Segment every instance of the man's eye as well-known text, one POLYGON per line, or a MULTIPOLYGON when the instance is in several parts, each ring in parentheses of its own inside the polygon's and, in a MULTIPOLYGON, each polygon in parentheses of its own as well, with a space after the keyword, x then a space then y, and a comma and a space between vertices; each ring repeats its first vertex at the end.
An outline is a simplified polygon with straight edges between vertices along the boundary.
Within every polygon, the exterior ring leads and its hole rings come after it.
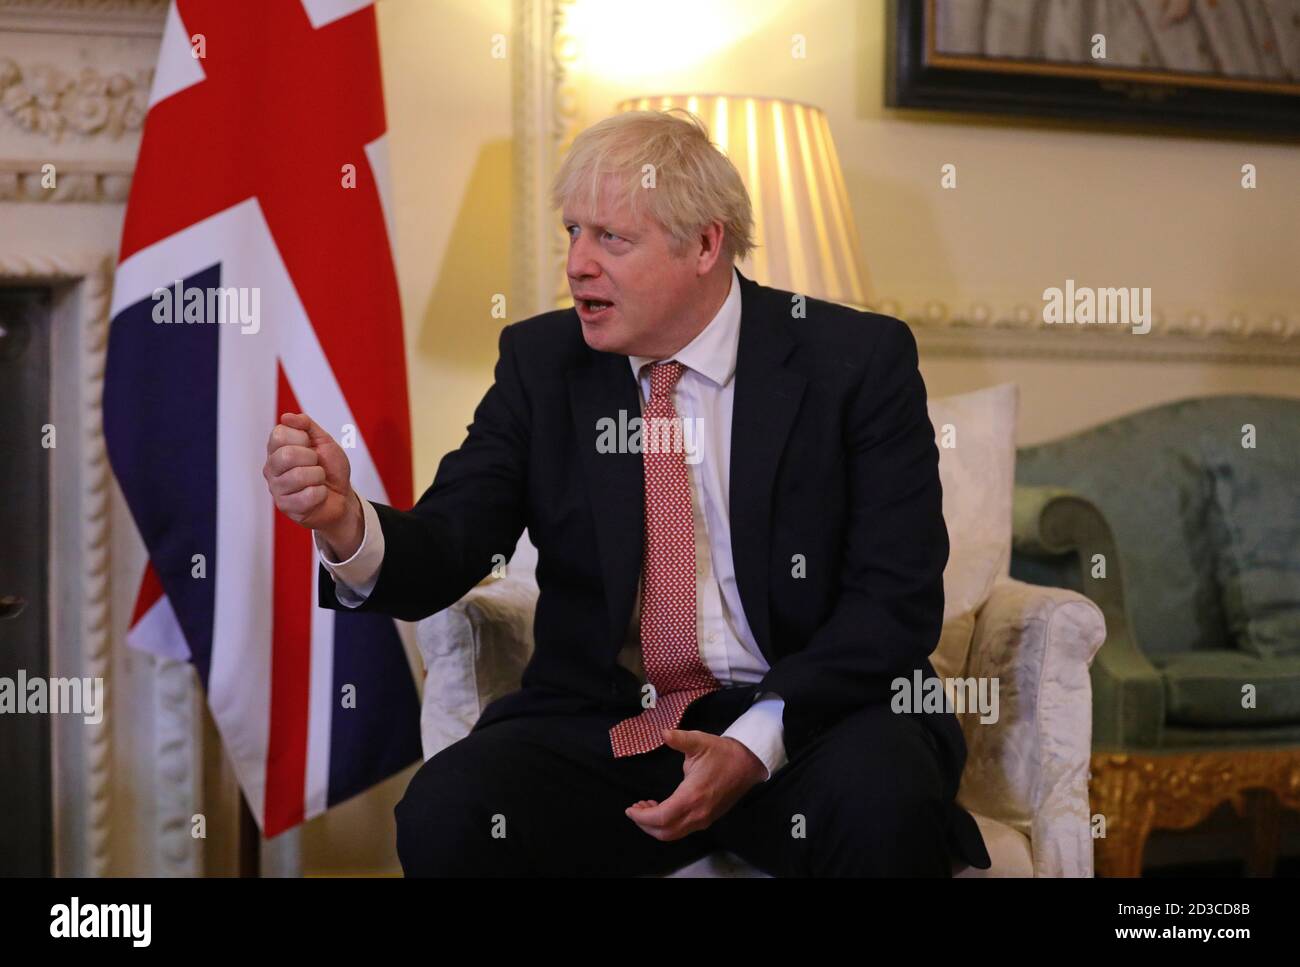
MULTIPOLYGON (((575 236, 575 230, 579 229, 579 226, 575 225, 570 225, 565 228, 566 233, 572 241, 575 236)), ((606 230, 602 232, 602 236, 621 241, 626 240, 619 236, 606 230)))

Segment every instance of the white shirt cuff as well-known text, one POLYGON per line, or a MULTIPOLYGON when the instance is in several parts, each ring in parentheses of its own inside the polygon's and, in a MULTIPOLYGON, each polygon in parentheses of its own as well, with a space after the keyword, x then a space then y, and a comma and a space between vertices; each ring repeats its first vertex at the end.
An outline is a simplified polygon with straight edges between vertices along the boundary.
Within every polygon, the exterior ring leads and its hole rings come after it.
POLYGON ((758 693, 752 706, 733 722, 722 735, 739 741, 761 760, 768 771, 765 781, 788 761, 783 740, 783 721, 784 701, 773 692, 758 693))
POLYGON ((334 579, 336 596, 339 602, 347 608, 356 608, 363 604, 373 590, 378 578, 385 550, 384 535, 372 503, 358 495, 363 511, 364 528, 362 542, 352 556, 341 562, 331 561, 328 557, 329 550, 320 534, 312 532, 320 562, 334 579))

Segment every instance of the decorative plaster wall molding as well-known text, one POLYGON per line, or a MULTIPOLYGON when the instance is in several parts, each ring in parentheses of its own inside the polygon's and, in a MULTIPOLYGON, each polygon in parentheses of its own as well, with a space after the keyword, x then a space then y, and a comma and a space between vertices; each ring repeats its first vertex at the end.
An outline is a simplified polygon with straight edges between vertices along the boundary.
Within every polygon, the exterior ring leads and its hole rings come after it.
MULTIPOLYGON (((57 307, 50 323, 77 321, 76 344, 70 347, 80 364, 69 376, 69 393, 61 395, 68 408, 55 407, 57 422, 66 414, 79 433, 74 466, 56 465, 60 471, 53 483, 73 483, 76 506, 55 507, 54 526, 66 532, 51 534, 51 548, 73 546, 73 557, 65 570, 57 559, 52 564, 51 600, 56 633, 52 634, 52 666, 58 674, 102 679, 105 685, 103 714, 97 725, 55 717, 53 741, 56 760, 56 857, 60 875, 106 875, 109 871, 112 804, 112 688, 109 610, 109 508, 110 476, 102 432, 101 405, 113 260, 105 254, 39 255, 0 253, 0 278, 26 283, 72 283, 71 311, 60 320, 57 307), (77 604, 72 619, 57 606, 71 595, 77 604), (63 536, 75 537, 71 546, 58 540, 63 536), (75 777, 62 771, 80 768, 75 777)), ((55 447, 54 460, 62 457, 55 447)))
POLYGON ((75 71, 47 63, 23 66, 10 57, 0 57, 0 109, 8 122, 27 132, 45 135, 57 143, 69 132, 84 137, 104 136, 115 139, 142 128, 152 83, 153 69, 116 70, 106 74, 90 66, 75 71))
POLYGON ((45 33, 66 33, 161 37, 169 0, 0 0, 0 31, 21 31, 45 33))
POLYGON ((567 26, 574 0, 515 0, 515 45, 512 72, 513 129, 515 134, 514 179, 519 199, 513 257, 517 304, 529 315, 555 309, 559 297, 567 294, 564 271, 567 242, 550 202, 550 182, 574 136, 585 126, 585 111, 581 91, 572 74, 579 58, 575 42, 567 26))
POLYGON ((102 427, 102 397, 114 260, 96 255, 85 261, 82 346, 81 395, 78 404, 82 412, 81 435, 82 465, 80 518, 83 522, 83 607, 81 613, 81 640, 87 676, 105 681, 105 712, 98 725, 93 727, 88 742, 87 770, 90 804, 88 820, 91 872, 101 876, 108 872, 111 824, 112 733, 107 709, 111 702, 110 647, 110 506, 111 476, 102 427))
MULTIPOLYGON (((128 689, 113 679, 111 586, 112 568, 110 535, 112 482, 102 426, 102 398, 115 258, 109 253, 36 254, 0 252, 0 280, 50 286, 56 295, 51 315, 53 420, 61 435, 73 432, 78 445, 53 448, 51 538, 52 663, 57 675, 103 679, 105 700, 101 721, 93 726, 67 717, 54 717, 56 873, 62 876, 104 876, 114 871, 113 789, 116 776, 112 753, 114 729, 125 731, 142 709, 121 710, 116 703, 125 700, 128 689)), ((190 819, 196 810, 200 740, 193 670, 185 662, 155 661, 151 681, 153 700, 150 716, 155 753, 152 764, 155 826, 147 850, 153 874, 196 875, 201 869, 201 844, 190 836, 190 819)), ((127 768, 120 781, 131 779, 127 768)))
POLYGON ((22 281, 31 280, 38 284, 45 281, 70 281, 84 278, 89 286, 85 294, 90 308, 103 310, 106 330, 108 301, 111 294, 113 259, 109 253, 60 255, 32 254, 0 251, 0 277, 22 281))
POLYGON ((158 849, 155 861, 155 874, 174 876, 197 876, 203 872, 201 851, 192 833, 192 818, 196 811, 200 779, 196 757, 196 746, 200 721, 195 705, 194 673, 191 664, 171 659, 156 659, 154 696, 155 720, 156 791, 155 806, 156 812, 155 841, 158 849))
POLYGON ((128 198, 133 167, 127 163, 69 161, 28 161, 0 160, 0 201, 35 202, 125 203, 128 198), (47 162, 55 165, 54 188, 45 187, 43 167, 47 162))
POLYGON ((1177 313, 1153 312, 1150 331, 1139 335, 1126 326, 1106 324, 1046 324, 1037 310, 1024 303, 998 310, 980 302, 959 316, 951 316, 947 305, 934 299, 917 308, 903 309, 897 300, 883 298, 871 309, 906 320, 915 330, 921 349, 937 355, 1035 358, 1110 359, 1287 365, 1300 365, 1300 318, 1278 312, 1256 317, 1237 310, 1224 315, 1204 309, 1191 309, 1177 313))

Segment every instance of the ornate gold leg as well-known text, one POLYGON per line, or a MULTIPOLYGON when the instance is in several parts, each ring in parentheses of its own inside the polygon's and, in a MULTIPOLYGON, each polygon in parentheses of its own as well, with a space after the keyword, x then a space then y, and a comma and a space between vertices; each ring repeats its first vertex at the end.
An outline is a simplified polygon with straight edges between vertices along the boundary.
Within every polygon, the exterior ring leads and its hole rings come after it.
POLYGON ((1107 838, 1096 840, 1095 859, 1096 875, 1102 877, 1140 877, 1142 872, 1142 862, 1146 841, 1150 831, 1150 823, 1122 822, 1113 827, 1108 826, 1107 838))
POLYGON ((1270 791, 1256 790, 1251 797, 1247 817, 1251 823, 1251 839, 1246 865, 1246 875, 1250 877, 1271 877, 1274 873, 1279 849, 1281 806, 1276 796, 1270 791))
POLYGON ((1155 803, 1149 798, 1149 787, 1145 787, 1137 771, 1112 767, 1126 762, 1112 763, 1113 757, 1093 756, 1091 798, 1093 814, 1104 818, 1104 835, 1094 839, 1094 857, 1095 875, 1101 877, 1140 877, 1142 868, 1142 858, 1151 828, 1155 803))

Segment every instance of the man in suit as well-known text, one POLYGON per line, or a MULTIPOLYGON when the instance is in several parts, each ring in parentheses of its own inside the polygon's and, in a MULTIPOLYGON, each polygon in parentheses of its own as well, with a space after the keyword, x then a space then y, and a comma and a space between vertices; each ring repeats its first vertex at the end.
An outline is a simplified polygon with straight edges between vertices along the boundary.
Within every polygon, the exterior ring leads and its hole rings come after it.
POLYGON ((407 875, 645 874, 670 871, 721 847, 774 875, 950 875, 955 861, 987 869, 989 861, 975 822, 954 802, 967 750, 952 713, 894 714, 891 684, 919 669, 929 678, 943 611, 942 575, 948 552, 934 439, 913 338, 903 322, 758 285, 733 268, 753 247, 749 198, 735 168, 711 143, 698 119, 669 112, 628 112, 602 121, 577 137, 553 188, 570 240, 567 270, 576 308, 546 313, 503 328, 494 378, 459 449, 444 456, 432 485, 409 512, 364 500, 351 489, 346 455, 306 414, 285 414, 270 436, 265 474, 279 510, 314 531, 322 562, 319 598, 326 608, 360 608, 414 621, 449 606, 488 574, 497 555, 510 556, 525 526, 538 550, 535 650, 519 689, 488 705, 468 736, 423 763, 396 809, 399 858, 407 875))

